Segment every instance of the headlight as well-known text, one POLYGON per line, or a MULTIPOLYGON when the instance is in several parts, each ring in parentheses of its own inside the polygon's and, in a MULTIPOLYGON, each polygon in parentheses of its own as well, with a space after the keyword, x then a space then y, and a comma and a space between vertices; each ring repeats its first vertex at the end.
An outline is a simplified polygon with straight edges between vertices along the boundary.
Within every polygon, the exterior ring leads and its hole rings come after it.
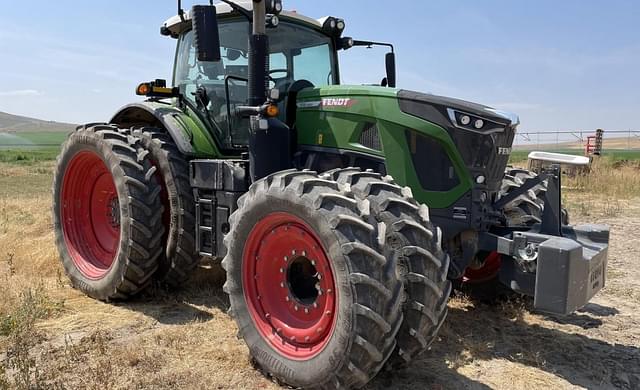
POLYGON ((455 127, 469 131, 484 134, 489 134, 503 132, 507 125, 469 113, 460 111, 460 110, 449 108, 447 110, 449 118, 455 127))

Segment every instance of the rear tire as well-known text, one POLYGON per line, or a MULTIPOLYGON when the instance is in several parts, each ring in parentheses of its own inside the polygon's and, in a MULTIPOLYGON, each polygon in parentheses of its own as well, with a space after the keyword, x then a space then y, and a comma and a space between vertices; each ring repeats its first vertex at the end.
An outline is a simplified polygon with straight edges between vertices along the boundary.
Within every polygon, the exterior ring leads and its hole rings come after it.
POLYGON ((383 178, 380 174, 369 171, 364 172, 357 168, 331 170, 328 174, 348 191, 352 192, 357 199, 370 202, 373 215, 386 226, 387 256, 395 258, 403 282, 405 299, 403 303, 404 321, 396 337, 398 345, 387 365, 391 368, 403 366, 428 349, 436 337, 447 316, 447 305, 452 285, 447 279, 449 258, 443 251, 440 245, 441 232, 430 223, 427 207, 416 202, 408 189, 401 188, 388 176, 383 178))
POLYGON ((63 265, 72 285, 94 298, 105 301, 128 298, 138 293, 148 285, 158 267, 163 231, 162 220, 162 206, 159 201, 160 188, 153 179, 155 171, 146 153, 135 138, 124 135, 112 126, 98 125, 81 128, 67 139, 58 158, 53 183, 53 219, 57 246, 63 265))
POLYGON ((402 285, 396 274, 395 261, 380 254, 384 238, 379 238, 378 226, 369 222, 367 203, 357 201, 341 190, 335 181, 320 178, 315 172, 291 170, 275 174, 253 184, 248 192, 239 201, 239 209, 230 217, 231 229, 224 242, 228 250, 222 264, 228 274, 224 290, 230 295, 231 311, 255 361, 266 372, 278 380, 295 387, 327 389, 360 388, 376 375, 395 348, 395 336, 402 322, 401 299, 402 285), (317 278, 307 285, 315 288, 301 289, 293 276, 294 264, 299 264, 317 278))
POLYGON ((193 271, 199 265, 200 257, 196 252, 196 248, 194 235, 196 230, 195 213, 195 203, 189 179, 189 163, 176 146, 172 138, 161 129, 153 128, 136 129, 133 134, 140 139, 141 145, 150 152, 150 157, 153 164, 157 169, 156 178, 162 188, 161 197, 164 208, 163 222, 166 228, 164 252, 159 261, 160 267, 155 278, 175 287, 177 287, 186 282, 193 271))

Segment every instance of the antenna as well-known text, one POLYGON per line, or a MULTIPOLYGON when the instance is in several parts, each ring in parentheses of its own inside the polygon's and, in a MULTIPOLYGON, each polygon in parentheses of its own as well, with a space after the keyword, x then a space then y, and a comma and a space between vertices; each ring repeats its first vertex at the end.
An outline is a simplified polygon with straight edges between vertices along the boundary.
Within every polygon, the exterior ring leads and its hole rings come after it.
POLYGON ((184 10, 182 8, 182 1, 180 0, 178 0, 178 14, 180 17, 182 22, 186 21, 185 20, 184 14, 184 10))

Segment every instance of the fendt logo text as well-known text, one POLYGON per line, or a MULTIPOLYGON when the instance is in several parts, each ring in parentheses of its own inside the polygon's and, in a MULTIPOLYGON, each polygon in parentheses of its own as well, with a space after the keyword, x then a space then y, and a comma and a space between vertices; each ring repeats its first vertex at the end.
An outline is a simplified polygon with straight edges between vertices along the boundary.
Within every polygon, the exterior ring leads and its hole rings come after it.
POLYGON ((354 105, 357 101, 357 100, 349 98, 325 98, 323 99, 322 100, 322 106, 325 107, 350 107, 354 105))

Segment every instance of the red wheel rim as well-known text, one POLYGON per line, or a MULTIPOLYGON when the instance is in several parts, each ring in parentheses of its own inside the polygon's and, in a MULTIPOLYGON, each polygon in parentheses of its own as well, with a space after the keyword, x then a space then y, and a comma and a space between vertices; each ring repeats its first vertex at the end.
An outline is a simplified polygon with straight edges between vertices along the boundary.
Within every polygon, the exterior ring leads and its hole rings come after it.
POLYGON ((93 152, 86 151, 77 154, 69 163, 64 174, 61 195, 61 217, 64 240, 69 254, 78 270, 89 279, 97 280, 103 278, 108 272, 112 266, 116 257, 120 240, 120 216, 118 196, 113 178, 107 167, 100 157, 93 152))
POLYGON ((472 284, 484 282, 490 280, 494 278, 498 275, 500 269, 501 263, 501 255, 497 252, 491 252, 487 257, 484 263, 481 267, 477 269, 467 268, 463 277, 463 282, 472 284))
POLYGON ((297 360, 307 360, 319 354, 330 340, 335 325, 337 300, 334 277, 330 262, 317 236, 311 227, 299 218, 287 213, 274 213, 265 217, 253 228, 247 240, 243 255, 243 284, 245 288, 245 296, 251 317, 262 336, 273 348, 286 357, 297 360))

